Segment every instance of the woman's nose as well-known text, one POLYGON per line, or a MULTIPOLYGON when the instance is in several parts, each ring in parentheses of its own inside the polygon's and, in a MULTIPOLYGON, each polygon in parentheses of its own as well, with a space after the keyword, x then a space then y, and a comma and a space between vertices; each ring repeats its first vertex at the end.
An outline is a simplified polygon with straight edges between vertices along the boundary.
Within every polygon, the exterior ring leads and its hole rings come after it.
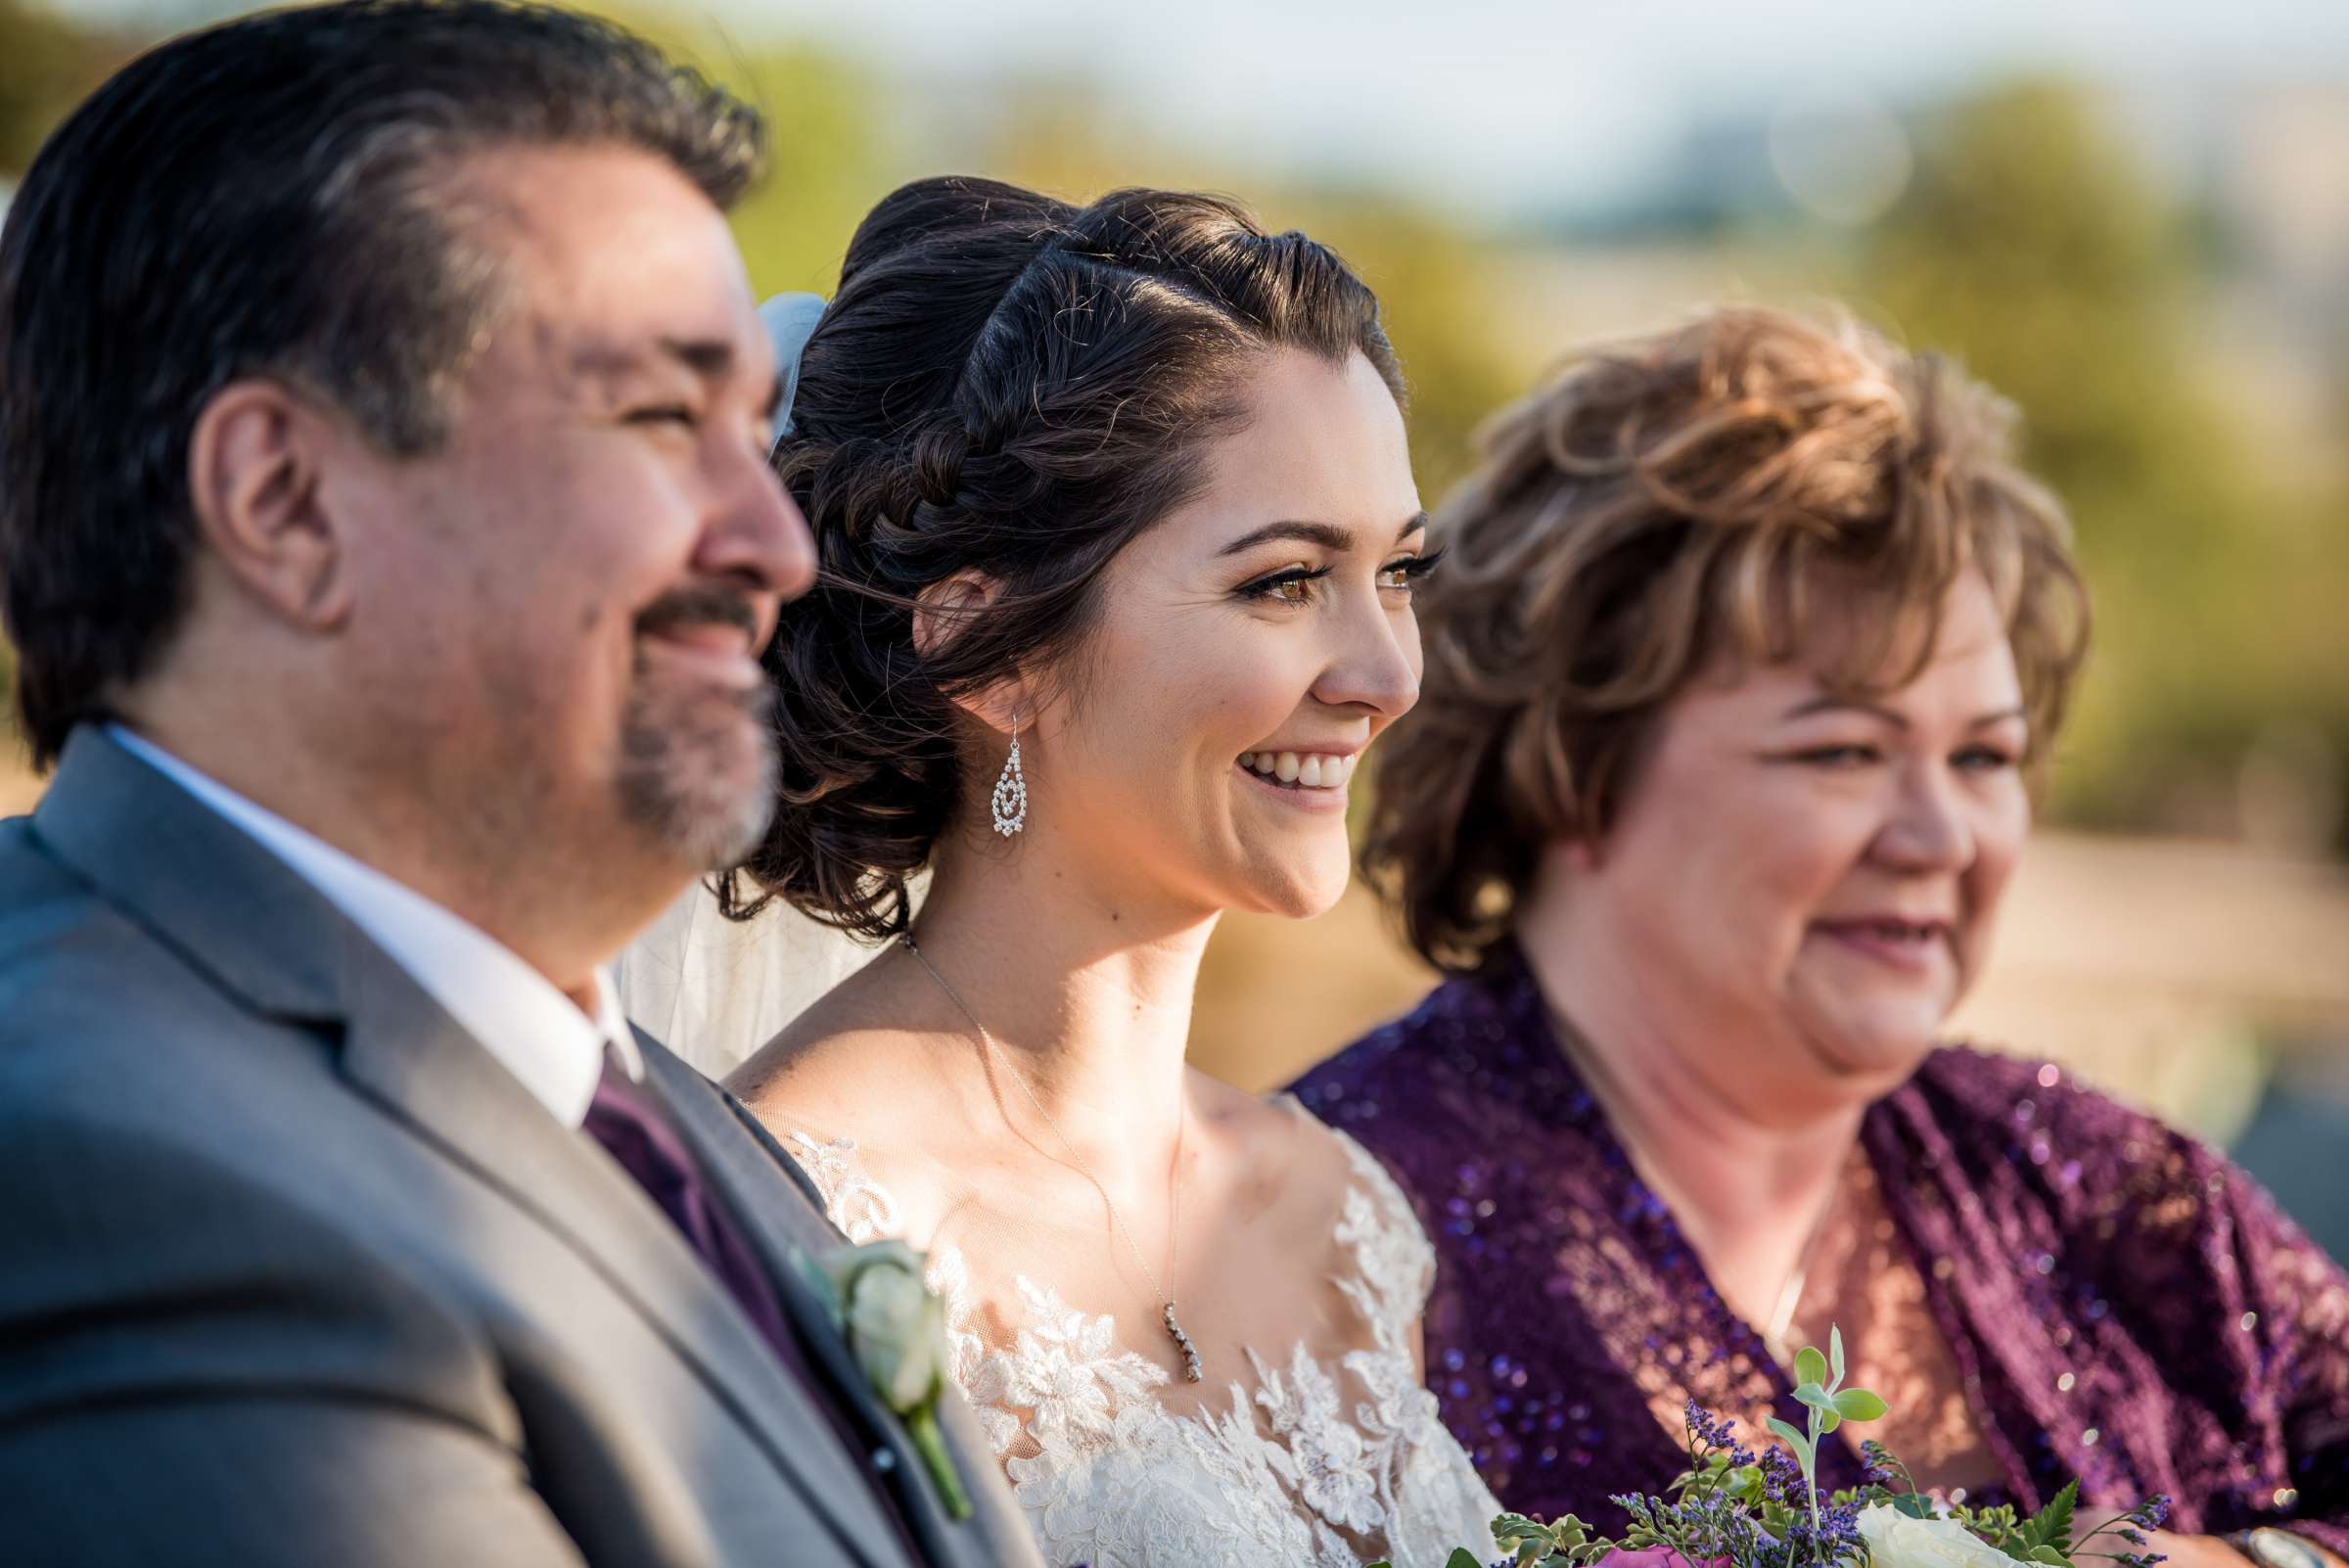
POLYGON ((1961 870, 1973 861, 1976 839, 1963 803, 1937 765, 1920 765, 1903 772, 1891 817, 1878 836, 1874 851, 1880 858, 1901 869, 1919 871, 1961 870))
POLYGON ((1339 642, 1313 689, 1315 699, 1329 706, 1352 706, 1366 709, 1389 720, 1402 715, 1416 702, 1419 690, 1420 661, 1416 626, 1408 616, 1391 616, 1383 605, 1373 605, 1345 617, 1339 642))

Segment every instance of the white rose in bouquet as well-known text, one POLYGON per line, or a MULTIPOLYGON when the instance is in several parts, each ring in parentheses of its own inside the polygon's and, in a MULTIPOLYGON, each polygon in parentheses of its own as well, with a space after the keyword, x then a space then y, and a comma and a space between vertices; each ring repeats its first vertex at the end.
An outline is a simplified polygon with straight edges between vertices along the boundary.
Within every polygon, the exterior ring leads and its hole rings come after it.
POLYGON ((1860 1510, 1856 1527, 1868 1545, 1874 1568, 2015 1568, 2014 1558, 1980 1539, 1952 1519, 1914 1519, 1888 1505, 1874 1504, 1860 1510))

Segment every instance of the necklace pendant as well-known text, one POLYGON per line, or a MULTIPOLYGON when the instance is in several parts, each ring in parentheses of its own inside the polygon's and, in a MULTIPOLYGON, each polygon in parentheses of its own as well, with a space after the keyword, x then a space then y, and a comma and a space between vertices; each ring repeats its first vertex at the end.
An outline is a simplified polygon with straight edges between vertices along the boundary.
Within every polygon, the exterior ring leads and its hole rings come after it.
POLYGON ((1163 1321, 1170 1335, 1184 1357, 1186 1365, 1186 1380, 1195 1383, 1203 1381, 1203 1370, 1200 1359, 1189 1337, 1176 1319, 1174 1302, 1164 1304, 1163 1321))

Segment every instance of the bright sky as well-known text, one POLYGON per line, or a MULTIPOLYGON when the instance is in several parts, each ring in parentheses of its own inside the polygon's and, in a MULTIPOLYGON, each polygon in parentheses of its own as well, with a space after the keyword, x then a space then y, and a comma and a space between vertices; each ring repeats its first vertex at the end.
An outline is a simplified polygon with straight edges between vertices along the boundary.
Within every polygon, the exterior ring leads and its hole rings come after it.
MULTIPOLYGON (((1497 208, 1621 193, 1691 120, 1709 113, 1765 113, 1787 101, 1836 92, 1902 101, 2016 69, 2048 68, 2154 92, 2281 80, 2349 83, 2349 0, 654 0, 672 10, 714 13, 729 30, 806 35, 829 41, 893 76, 970 78, 1051 73, 1098 82, 1155 131, 1224 160, 1289 171, 1335 169, 1393 181, 1468 207, 1497 208)), ((169 0, 65 0, 79 10, 150 15, 169 0)))

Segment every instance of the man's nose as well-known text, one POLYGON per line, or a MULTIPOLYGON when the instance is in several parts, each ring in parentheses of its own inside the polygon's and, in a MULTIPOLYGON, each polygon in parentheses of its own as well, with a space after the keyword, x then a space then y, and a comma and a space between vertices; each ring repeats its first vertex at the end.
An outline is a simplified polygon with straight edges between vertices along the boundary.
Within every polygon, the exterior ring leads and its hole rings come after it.
POLYGON ((705 574, 734 578, 784 601, 801 596, 814 583, 817 558, 810 529, 797 504, 762 458, 750 457, 728 488, 726 501, 706 530, 696 564, 705 574))

